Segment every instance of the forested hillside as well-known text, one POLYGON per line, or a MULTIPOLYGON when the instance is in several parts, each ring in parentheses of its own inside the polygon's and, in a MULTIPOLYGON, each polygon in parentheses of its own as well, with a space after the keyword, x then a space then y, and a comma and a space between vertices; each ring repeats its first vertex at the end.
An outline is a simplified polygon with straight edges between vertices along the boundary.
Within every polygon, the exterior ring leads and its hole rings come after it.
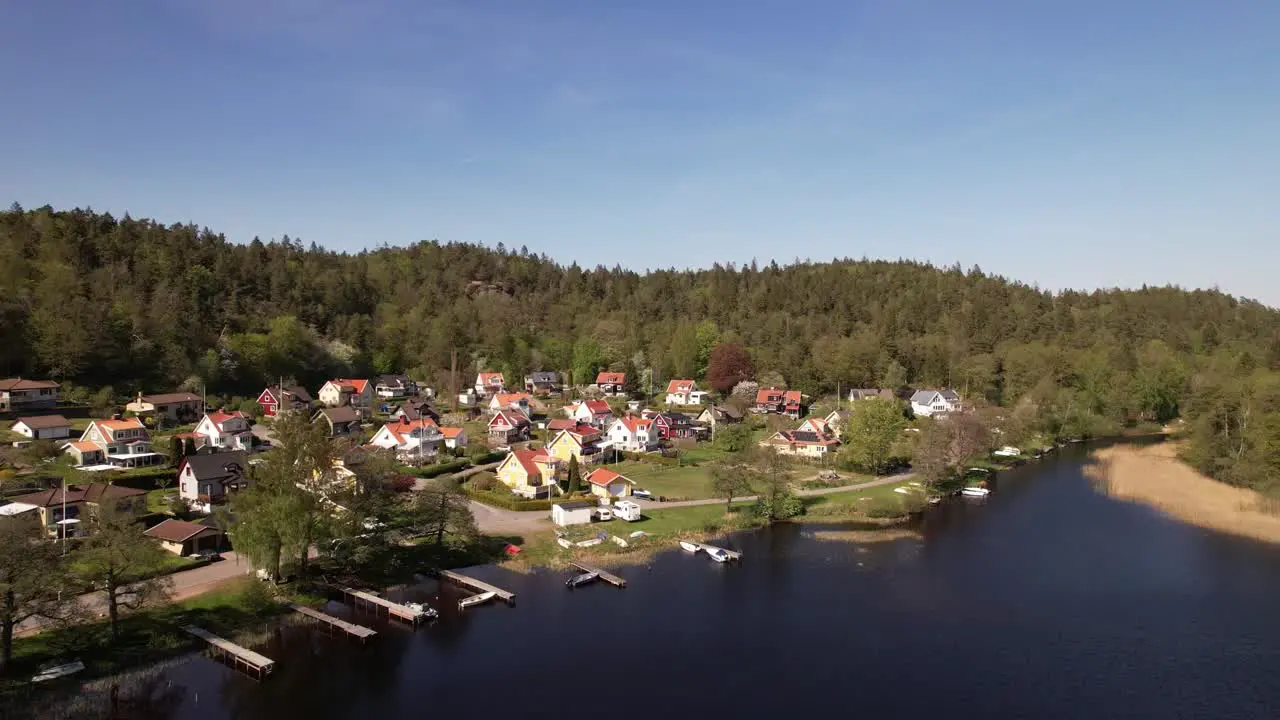
POLYGON ((598 368, 626 369, 644 383, 703 373, 712 346, 730 341, 747 347, 759 374, 815 395, 850 386, 953 386, 966 396, 1008 406, 1028 402, 1055 426, 1087 431, 1143 418, 1165 422, 1190 406, 1203 430, 1202 467, 1230 476, 1242 458, 1264 452, 1261 435, 1239 446, 1265 422, 1251 407, 1280 367, 1280 313, 1266 306, 1215 292, 1157 288, 1127 291, 1049 293, 973 269, 937 268, 920 263, 853 260, 785 266, 717 266, 708 270, 638 273, 620 269, 565 267, 528 251, 431 242, 352 254, 334 253, 288 240, 234 244, 212 231, 81 211, 13 208, 0 218, 0 374, 37 376, 124 392, 206 384, 212 392, 252 394, 280 375, 316 388, 327 375, 405 370, 438 384, 454 349, 464 372, 487 366, 517 377, 532 369, 570 370, 579 382, 591 380, 598 368))

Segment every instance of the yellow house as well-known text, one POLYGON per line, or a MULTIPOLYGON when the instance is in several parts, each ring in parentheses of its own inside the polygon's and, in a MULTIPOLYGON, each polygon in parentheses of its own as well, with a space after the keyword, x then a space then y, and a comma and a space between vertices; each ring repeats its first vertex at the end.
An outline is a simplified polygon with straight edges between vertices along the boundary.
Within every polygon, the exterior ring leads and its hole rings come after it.
POLYGON ((600 462, 605 458, 599 444, 602 436, 597 428, 579 423, 575 428, 561 430, 547 446, 547 453, 562 462, 566 464, 575 456, 580 464, 586 464, 600 462))
POLYGON ((496 477, 514 493, 528 497, 536 497, 540 490, 553 484, 557 469, 560 463, 559 459, 539 451, 527 450, 515 450, 506 457, 496 470, 496 477))
POLYGON ((631 496, 633 481, 607 468, 598 468, 586 476, 591 492, 598 497, 609 498, 619 498, 631 496))

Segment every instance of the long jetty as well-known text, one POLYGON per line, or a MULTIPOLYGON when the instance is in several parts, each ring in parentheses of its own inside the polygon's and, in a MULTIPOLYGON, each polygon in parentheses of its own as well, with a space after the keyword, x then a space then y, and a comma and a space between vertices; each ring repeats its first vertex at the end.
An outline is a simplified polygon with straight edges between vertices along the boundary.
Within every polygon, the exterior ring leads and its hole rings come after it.
POLYGON ((232 660, 237 667, 242 665, 255 673, 260 677, 270 674, 274 668, 276 662, 258 653, 231 642, 201 628, 190 625, 184 625, 180 628, 190 634, 205 641, 213 648, 232 660))
POLYGON ((420 622, 431 619, 427 613, 418 611, 401 604, 394 602, 368 592, 347 588, 341 588, 344 595, 351 597, 358 608, 362 603, 376 613, 383 612, 390 617, 402 620, 416 626, 420 622))
POLYGON ((626 588, 626 579, 608 572, 602 569, 576 561, 571 561, 570 564, 587 573, 596 573, 600 579, 620 588, 626 588))
POLYGON ((733 561, 740 561, 742 557, 742 553, 740 552, 701 542, 695 542, 694 544, 707 551, 712 550, 717 550, 722 551, 733 561))
POLYGON ((331 627, 341 630, 350 635, 364 641, 378 634, 375 630, 340 619, 306 606, 290 603, 289 607, 296 612, 303 615, 319 621, 331 627))
POLYGON ((491 592, 510 605, 514 605, 515 594, 479 580, 450 570, 439 570, 440 576, 460 585, 481 593, 486 592, 491 592))

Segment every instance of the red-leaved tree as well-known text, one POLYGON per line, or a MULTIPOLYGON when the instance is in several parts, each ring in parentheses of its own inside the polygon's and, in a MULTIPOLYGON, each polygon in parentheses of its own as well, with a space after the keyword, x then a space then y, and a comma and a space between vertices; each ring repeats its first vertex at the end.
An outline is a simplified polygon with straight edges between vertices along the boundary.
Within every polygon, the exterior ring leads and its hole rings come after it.
POLYGON ((750 357, 744 348, 736 344, 721 344, 715 346, 710 353, 706 378, 712 389, 723 394, 730 392, 737 383, 754 378, 754 367, 750 357))

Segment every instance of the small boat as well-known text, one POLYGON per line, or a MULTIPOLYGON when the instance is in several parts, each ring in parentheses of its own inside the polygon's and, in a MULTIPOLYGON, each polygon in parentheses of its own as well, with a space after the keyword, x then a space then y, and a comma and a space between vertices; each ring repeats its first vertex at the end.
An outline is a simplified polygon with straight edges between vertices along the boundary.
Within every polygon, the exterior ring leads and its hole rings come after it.
POLYGON ((611 540, 618 545, 622 547, 628 547, 628 542, 624 539, 620 537, 616 536, 611 536, 611 540))
POLYGON ((34 676, 31 681, 34 682, 42 682, 52 680, 74 674, 84 670, 86 665, 81 661, 77 660, 70 663, 55 665, 43 666, 40 673, 34 676))
POLYGON ((692 553, 696 553, 700 550, 699 546, 691 542, 685 541, 680 541, 679 544, 681 548, 688 552, 692 553))
POLYGON ((594 538, 582 541, 575 544, 579 547, 589 547, 601 544, 602 540, 599 538, 594 538))
POLYGON ((459 609, 464 609, 482 604, 491 600, 497 596, 495 592, 490 591, 467 597, 459 601, 459 609))
POLYGON ((707 549, 707 555, 720 564, 726 562, 731 558, 725 550, 718 548, 707 549))
POLYGON ((569 578, 566 582, 566 586, 571 589, 592 582, 598 578, 598 573, 594 572, 588 572, 569 578))
POLYGON ((635 531, 630 534, 630 538, 641 538, 647 536, 647 533, 644 531, 635 531))
POLYGON ((961 492, 962 495, 970 497, 987 497, 990 493, 990 489, 979 487, 966 487, 961 492))
POLYGON ((569 548, 573 547, 573 543, 566 539, 561 537, 556 540, 557 544, 564 548, 569 548))
POLYGON ((934 506, 938 505, 942 502, 943 498, 939 496, 933 496, 929 497, 927 501, 929 505, 933 505, 934 506))
POLYGON ((910 490, 905 487, 898 487, 893 490, 894 493, 905 495, 910 494, 910 490))
POLYGON ((418 615, 433 618, 439 617, 437 611, 433 608, 423 603, 411 602, 405 602, 404 606, 418 615))

